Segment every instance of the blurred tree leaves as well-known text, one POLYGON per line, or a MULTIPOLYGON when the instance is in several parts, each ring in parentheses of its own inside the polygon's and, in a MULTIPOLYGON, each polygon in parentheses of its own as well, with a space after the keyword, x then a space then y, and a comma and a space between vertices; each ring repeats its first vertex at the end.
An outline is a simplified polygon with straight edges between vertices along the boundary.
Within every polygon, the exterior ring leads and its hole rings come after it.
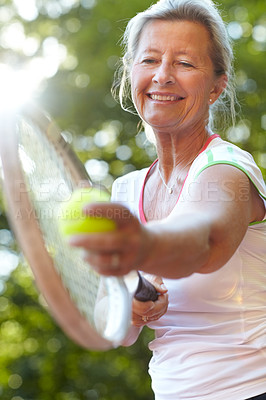
MULTIPOLYGON (((147 141, 143 132, 138 132, 138 117, 125 113, 113 99, 110 91, 115 70, 121 54, 119 43, 124 28, 128 19, 151 4, 151 0, 136 0, 129 2, 121 0, 0 0, 0 62, 18 68, 27 67, 34 59, 33 72, 43 69, 44 79, 35 96, 37 100, 57 121, 87 167, 94 180, 100 180, 110 188, 115 177, 135 169, 149 165, 155 156, 154 148, 147 141)), ((19 267, 11 274, 0 278, 0 398, 4 400, 79 400, 83 399, 120 400, 147 400, 153 398, 146 369, 150 355, 147 345, 153 334, 146 329, 138 342, 130 348, 113 350, 106 353, 89 352, 80 348, 66 338, 59 328, 54 324, 34 286, 31 274, 26 266, 21 261, 19 267)), ((238 95, 242 110, 236 125, 221 134, 252 153, 266 177, 266 72, 265 63, 266 41, 266 0, 239 0, 220 0, 220 7, 227 22, 229 32, 233 40, 236 58, 235 63, 238 95)), ((0 268, 4 265, 3 250, 19 257, 19 252, 14 241, 7 238, 8 227, 3 204, 0 202, 0 248, 0 268)))
POLYGON ((147 349, 147 342, 151 337, 148 332, 146 336, 142 335, 137 345, 127 349, 122 348, 102 353, 84 350, 69 340, 53 322, 48 313, 43 300, 35 288, 31 274, 25 265, 20 265, 5 282, 0 301, 0 399, 5 400, 51 400, 83 400, 94 399, 108 400, 141 399, 146 400, 151 397, 149 381, 147 377, 147 363, 150 355, 147 349))

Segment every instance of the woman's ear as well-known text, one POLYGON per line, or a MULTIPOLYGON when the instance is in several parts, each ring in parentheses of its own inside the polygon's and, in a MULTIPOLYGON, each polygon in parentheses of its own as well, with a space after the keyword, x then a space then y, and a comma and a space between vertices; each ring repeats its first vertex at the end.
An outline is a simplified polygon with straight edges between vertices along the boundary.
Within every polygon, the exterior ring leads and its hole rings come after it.
POLYGON ((210 103, 212 103, 213 104, 219 97, 225 89, 227 85, 228 81, 228 79, 226 75, 224 74, 217 78, 212 89, 210 93, 210 103))

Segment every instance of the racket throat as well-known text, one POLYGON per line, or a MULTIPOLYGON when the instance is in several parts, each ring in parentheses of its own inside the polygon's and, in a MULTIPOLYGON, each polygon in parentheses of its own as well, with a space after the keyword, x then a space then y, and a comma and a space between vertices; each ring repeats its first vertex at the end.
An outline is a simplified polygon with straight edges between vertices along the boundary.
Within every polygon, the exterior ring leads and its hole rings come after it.
POLYGON ((146 279, 142 277, 139 271, 132 271, 127 275, 126 275, 124 279, 129 292, 130 293, 132 297, 134 297, 139 301, 156 301, 158 298, 158 294, 156 290, 152 284, 146 279))

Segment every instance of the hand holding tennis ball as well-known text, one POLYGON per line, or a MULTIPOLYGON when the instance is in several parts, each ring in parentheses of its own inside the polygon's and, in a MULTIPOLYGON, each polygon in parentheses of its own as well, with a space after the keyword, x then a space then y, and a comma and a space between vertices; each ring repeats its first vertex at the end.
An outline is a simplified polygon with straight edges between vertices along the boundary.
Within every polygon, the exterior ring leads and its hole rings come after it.
POLYGON ((82 188, 78 189, 73 192, 69 201, 63 202, 59 212, 59 229, 62 235, 66 237, 72 235, 102 232, 106 232, 115 230, 116 226, 115 222, 113 220, 98 216, 85 215, 83 212, 83 208, 89 203, 106 202, 110 200, 108 193, 98 188, 87 187, 89 188, 82 188))

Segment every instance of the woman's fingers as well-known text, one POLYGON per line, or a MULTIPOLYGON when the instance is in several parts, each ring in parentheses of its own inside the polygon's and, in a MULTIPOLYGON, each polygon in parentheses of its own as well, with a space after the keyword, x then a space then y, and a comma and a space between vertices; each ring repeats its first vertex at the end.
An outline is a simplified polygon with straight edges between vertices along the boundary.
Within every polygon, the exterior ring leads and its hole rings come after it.
POLYGON ((84 212, 92 216, 107 218, 112 218, 115 222, 117 227, 114 231, 108 232, 82 234, 73 236, 68 239, 71 246, 82 248, 84 253, 84 259, 99 273, 105 275, 114 275, 116 276, 125 275, 132 270, 141 269, 142 262, 146 256, 147 248, 147 237, 148 232, 145 232, 145 228, 141 225, 137 218, 132 215, 128 209, 120 205, 109 203, 103 203, 99 204, 93 204, 85 207, 84 212))
MULTIPOLYGON (((168 308, 168 302, 169 304, 168 298, 167 289, 164 285, 161 278, 157 277, 159 279, 150 279, 151 283, 153 283, 157 290, 160 294, 155 302, 150 301, 148 302, 140 302, 133 298, 132 309, 133 309, 132 316, 132 324, 138 327, 140 327, 150 322, 155 321, 161 318, 166 312, 168 308)), ((145 274, 145 278, 147 278, 147 274, 145 274)))

